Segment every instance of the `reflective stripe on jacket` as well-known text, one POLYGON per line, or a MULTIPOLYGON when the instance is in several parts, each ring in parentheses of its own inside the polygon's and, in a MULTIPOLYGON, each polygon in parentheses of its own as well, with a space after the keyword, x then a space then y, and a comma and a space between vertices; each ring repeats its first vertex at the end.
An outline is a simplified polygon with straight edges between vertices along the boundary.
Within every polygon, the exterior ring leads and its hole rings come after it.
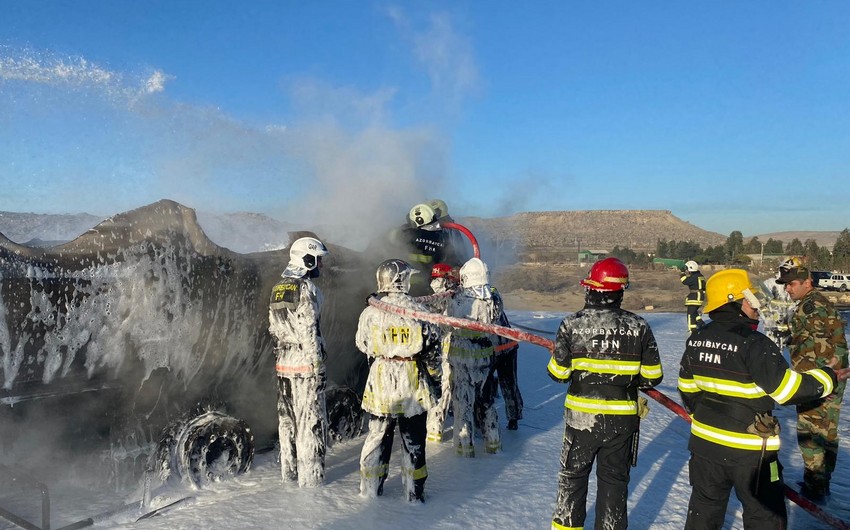
MULTIPOLYGON (((678 388, 684 404, 693 419, 689 446, 692 452, 706 458, 720 462, 752 463, 759 458, 764 439, 747 431, 758 413, 769 413, 777 404, 795 404, 828 395, 833 389, 833 380, 826 371, 818 369, 804 373, 792 372, 775 343, 751 327, 758 323, 741 314, 737 303, 725 304, 711 313, 711 322, 704 328, 695 331, 688 337, 680 368, 678 388)), ((773 451, 780 449, 778 435, 766 439, 765 449, 773 451)))
POLYGON ((571 383, 565 402, 565 407, 573 411, 616 416, 633 416, 637 414, 637 388, 650 388, 661 382, 663 375, 657 343, 648 324, 642 317, 613 306, 587 306, 580 311, 565 318, 558 330, 554 351, 547 368, 550 376, 559 381, 571 383))

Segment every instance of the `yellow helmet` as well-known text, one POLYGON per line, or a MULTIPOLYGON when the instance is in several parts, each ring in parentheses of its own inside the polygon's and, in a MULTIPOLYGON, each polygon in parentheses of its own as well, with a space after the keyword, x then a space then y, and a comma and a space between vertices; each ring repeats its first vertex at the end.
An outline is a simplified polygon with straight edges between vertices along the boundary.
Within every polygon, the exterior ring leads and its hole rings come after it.
POLYGON ((761 305, 756 296, 757 289, 752 284, 746 271, 741 269, 727 269, 718 272, 709 277, 706 283, 706 303, 703 311, 708 313, 727 303, 745 298, 749 301, 751 306, 758 309, 761 305))

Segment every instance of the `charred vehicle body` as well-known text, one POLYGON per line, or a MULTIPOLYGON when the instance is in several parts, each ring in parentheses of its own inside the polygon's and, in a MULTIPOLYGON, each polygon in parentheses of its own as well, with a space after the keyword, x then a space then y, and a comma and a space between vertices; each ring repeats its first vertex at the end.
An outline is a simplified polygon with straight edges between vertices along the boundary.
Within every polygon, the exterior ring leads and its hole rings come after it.
MULTIPOLYGON (((21 246, 0 235, 0 354, 2 358, 2 387, 0 391, 0 465, 26 469, 61 467, 69 462, 102 465, 113 481, 137 480, 143 471, 154 467, 162 477, 175 473, 195 484, 248 469, 256 447, 271 446, 277 433, 276 395, 273 342, 268 330, 268 295, 289 259, 285 250, 240 255, 210 241, 197 223, 194 211, 170 200, 160 202, 107 219, 71 242, 45 249, 21 246)), ((332 433, 337 439, 360 434, 359 397, 365 378, 365 358, 353 347, 357 318, 374 280, 359 253, 330 245, 331 256, 318 283, 326 297, 320 324, 327 343, 328 405, 332 433)))

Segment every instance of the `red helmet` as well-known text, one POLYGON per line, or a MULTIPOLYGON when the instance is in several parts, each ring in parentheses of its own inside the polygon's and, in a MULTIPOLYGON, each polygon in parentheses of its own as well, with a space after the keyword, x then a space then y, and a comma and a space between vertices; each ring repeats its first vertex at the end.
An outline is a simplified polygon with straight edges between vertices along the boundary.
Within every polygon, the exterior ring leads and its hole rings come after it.
POLYGON ((580 284, 590 289, 601 291, 618 291, 623 290, 628 287, 629 281, 629 273, 625 264, 617 258, 609 257, 594 263, 589 272, 588 277, 580 282, 580 284))
POLYGON ((437 263, 432 267, 431 276, 433 278, 441 278, 445 277, 456 282, 459 282, 459 273, 458 269, 449 265, 445 263, 437 263))

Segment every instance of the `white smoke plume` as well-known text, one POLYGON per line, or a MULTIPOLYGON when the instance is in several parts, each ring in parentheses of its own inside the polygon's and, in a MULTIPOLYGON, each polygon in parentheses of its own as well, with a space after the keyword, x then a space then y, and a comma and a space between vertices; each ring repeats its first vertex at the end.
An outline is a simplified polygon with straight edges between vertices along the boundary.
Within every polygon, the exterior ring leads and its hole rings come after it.
POLYGON ((203 212, 254 211, 319 233, 340 244, 356 248, 403 221, 412 205, 439 196, 451 206, 462 203, 447 192, 451 147, 445 127, 462 101, 474 92, 479 82, 472 45, 456 28, 447 13, 414 19, 396 7, 386 13, 409 48, 412 64, 426 72, 433 86, 425 95, 400 94, 396 86, 386 85, 365 89, 336 85, 314 77, 294 75, 281 81, 283 95, 292 102, 293 112, 286 123, 260 123, 228 113, 226 109, 193 105, 170 98, 168 88, 180 76, 155 68, 137 72, 120 72, 82 57, 60 57, 47 50, 0 48, 0 116, 6 113, 9 127, 0 127, 0 141, 12 151, 28 153, 33 162, 7 167, 8 181, 19 183, 0 191, 0 209, 42 211, 57 189, 62 189, 64 211, 83 211, 105 216, 169 198, 203 212), (396 116, 399 105, 434 109, 425 121, 400 126, 396 116))

